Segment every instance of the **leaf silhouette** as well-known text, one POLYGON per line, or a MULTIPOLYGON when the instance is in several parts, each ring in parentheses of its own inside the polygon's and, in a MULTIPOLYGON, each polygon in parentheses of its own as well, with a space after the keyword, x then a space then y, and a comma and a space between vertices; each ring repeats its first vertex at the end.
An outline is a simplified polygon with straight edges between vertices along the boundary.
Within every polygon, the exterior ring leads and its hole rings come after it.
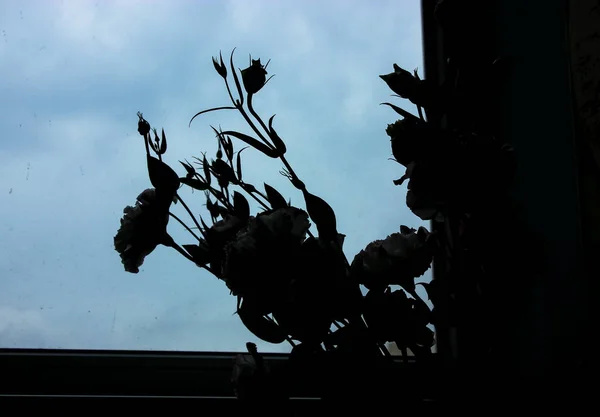
POLYGON ((210 168, 209 164, 205 155, 204 154, 202 165, 205 176, 205 179, 207 184, 210 185, 211 181, 211 175, 210 168))
POLYGON ((180 184, 179 178, 175 171, 168 165, 153 156, 147 155, 147 163, 150 180, 153 186, 158 190, 165 191, 165 192, 175 194, 180 184))
POLYGON ((310 193, 304 189, 303 191, 307 212, 316 225, 319 234, 319 238, 329 241, 336 240, 338 239, 336 220, 335 212, 326 201, 321 198, 310 193))
POLYGON ((185 163, 181 161, 179 161, 184 168, 186 169, 187 175, 191 177, 192 176, 195 174, 195 170, 193 166, 187 162, 185 163))
POLYGON ((162 129, 161 136, 162 136, 162 140, 160 146, 159 152, 160 154, 164 154, 166 152, 167 148, 167 143, 166 136, 164 130, 165 129, 162 129))
POLYGON ((277 344, 281 343, 286 340, 286 335, 279 325, 273 321, 268 319, 262 315, 259 310, 258 305, 251 297, 238 297, 239 306, 237 312, 242 322, 250 332, 251 332, 257 337, 267 342, 277 344))
POLYGON ((232 141, 230 137, 227 137, 224 146, 226 155, 228 160, 231 161, 233 157, 234 151, 233 145, 232 141))
POLYGON ((278 152, 274 149, 268 146, 256 139, 248 135, 241 133, 233 131, 222 132, 223 135, 229 135, 241 140, 249 145, 262 152, 266 155, 272 158, 278 158, 278 152))
POLYGON ((235 191, 233 196, 234 210, 234 215, 243 221, 247 221, 250 215, 250 207, 248 202, 246 198, 239 192, 235 191))
POLYGON ((201 230, 204 236, 206 237, 206 234, 209 229, 210 229, 208 225, 206 224, 201 216, 199 216, 199 217, 201 224, 204 229, 202 230, 201 230))
POLYGON ((274 145, 281 155, 285 154, 287 149, 285 144, 284 142, 279 136, 275 130, 272 126, 272 122, 275 116, 274 114, 269 120, 268 124, 269 130, 269 136, 273 142, 274 145))
POLYGON ((236 48, 233 48, 233 49, 230 56, 230 65, 234 80, 240 99, 235 103, 240 106, 244 104, 243 91, 236 70, 233 63, 233 56, 236 48))
POLYGON ((276 189, 265 183, 264 182, 264 187, 267 197, 272 209, 275 210, 282 208, 289 207, 285 199, 276 189))
POLYGON ((210 262, 210 252, 208 247, 205 242, 201 242, 201 245, 195 244, 186 244, 182 246, 189 254, 193 259, 195 263, 199 266, 204 266, 210 262))
POLYGON ((223 60, 221 52, 219 54, 219 62, 217 62, 216 58, 212 57, 213 64, 215 69, 219 75, 225 79, 227 76, 227 68, 224 63, 223 60))
POLYGON ((413 119, 417 121, 420 121, 419 117, 418 117, 403 109, 395 105, 390 103, 384 102, 385 103, 380 103, 380 105, 386 105, 390 107, 397 113, 407 119, 413 119))
POLYGON ((209 185, 201 180, 189 178, 180 178, 181 183, 185 184, 194 189, 202 191, 209 189, 209 185))
POLYGON ((236 163, 237 175, 239 181, 242 181, 242 176, 241 157, 241 152, 247 148, 248 147, 243 147, 237 154, 237 159, 236 163))

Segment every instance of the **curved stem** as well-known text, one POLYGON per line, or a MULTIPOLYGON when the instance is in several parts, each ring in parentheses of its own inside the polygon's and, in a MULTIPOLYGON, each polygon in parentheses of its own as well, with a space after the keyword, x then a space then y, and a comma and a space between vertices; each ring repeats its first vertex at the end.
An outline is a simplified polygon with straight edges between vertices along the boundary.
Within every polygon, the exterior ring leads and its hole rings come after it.
POLYGON ((264 194, 258 190, 255 189, 255 192, 261 197, 265 200, 268 201, 268 197, 264 194))
POLYGON ((177 221, 190 233, 199 241, 201 241, 201 240, 180 218, 171 212, 169 212, 169 215, 175 219, 177 221))
MULTIPOLYGON (((240 183, 240 187, 242 187, 242 189, 248 193, 248 195, 260 204, 263 208, 263 209, 268 210, 269 208, 267 204, 262 201, 257 197, 254 194, 254 192, 249 192, 251 191, 246 190, 244 186, 247 184, 243 183, 240 183)), ((256 189, 256 194, 257 192, 260 196, 260 191, 259 193, 256 189)))
MULTIPOLYGON (((225 84, 230 98, 233 104, 238 110, 248 124, 252 129, 258 136, 267 146, 272 147, 272 145, 264 136, 248 116, 243 107, 243 97, 240 97, 240 100, 235 100, 232 93, 228 82, 225 77, 225 84)), ((233 67, 233 63, 231 63, 232 67, 232 71, 235 71, 235 68, 233 67)), ((265 127, 265 131, 268 132, 268 131, 265 127)))
MULTIPOLYGON (((297 346, 296 345, 290 337, 286 334, 285 337, 286 341, 293 347, 297 346)), ((267 315, 263 317, 267 318, 266 319, 276 324, 278 324, 274 318, 268 315, 267 315)))
POLYGON ((238 107, 238 105, 235 100, 231 91, 229 84, 227 80, 227 78, 225 78, 225 84, 230 98, 235 107, 238 107))
POLYGON ((253 94, 248 94, 247 97, 247 105, 249 110, 251 114, 259 123, 265 132, 270 135, 270 132, 266 125, 256 112, 253 107, 252 102, 253 94))
POLYGON ((240 113, 244 118, 245 120, 252 129, 262 141, 263 143, 269 147, 274 149, 272 144, 267 140, 254 123, 250 118, 244 109, 240 106, 238 106, 238 109, 240 113))
POLYGON ((289 173, 292 178, 296 180, 301 182, 300 178, 297 175, 287 160, 284 155, 280 155, 280 159, 289 173))
POLYGON ((297 346, 296 345, 290 337, 286 335, 285 337, 287 342, 293 347, 297 346))
POLYGON ((181 247, 170 238, 169 242, 164 245, 170 247, 174 249, 187 259, 195 263, 192 257, 181 247))
MULTIPOLYGON (((267 126, 256 112, 253 107, 252 101, 253 95, 248 93, 247 98, 247 105, 249 110, 251 114, 259 123, 266 133, 270 135, 270 132, 267 126)), ((284 155, 280 155, 279 157, 282 162, 292 178, 298 181, 302 182, 297 175, 287 160, 284 155)))
POLYGON ((192 219, 196 227, 200 230, 202 230, 201 226, 200 225, 191 211, 187 205, 179 195, 177 193, 177 197, 179 201, 180 201, 182 205, 188 213, 192 219))
POLYGON ((170 241, 164 245, 167 246, 171 247, 174 249, 187 259, 197 265, 200 266, 205 269, 209 272, 218 277, 218 276, 211 268, 206 265, 198 265, 190 255, 181 247, 169 236, 170 241))
MULTIPOLYGON (((228 209, 232 209, 233 207, 230 202, 223 199, 222 200, 218 192, 218 190, 217 190, 211 186, 206 190, 208 191, 219 201, 225 205, 228 209)), ((195 173, 196 178, 198 178, 203 181, 201 182, 207 183, 203 176, 198 173, 195 173)))
POLYGON ((211 187, 209 190, 214 197, 226 207, 229 209, 233 209, 233 206, 228 200, 224 194, 219 194, 219 191, 211 187))
MULTIPOLYGON (((372 334, 372 331, 367 324, 363 316, 359 315, 355 318, 357 319, 355 323, 354 324, 367 330, 367 333, 370 337, 371 341, 373 341, 375 345, 383 356, 391 356, 391 355, 385 344, 377 342, 372 334)), ((349 322, 352 323, 352 321, 349 322)))

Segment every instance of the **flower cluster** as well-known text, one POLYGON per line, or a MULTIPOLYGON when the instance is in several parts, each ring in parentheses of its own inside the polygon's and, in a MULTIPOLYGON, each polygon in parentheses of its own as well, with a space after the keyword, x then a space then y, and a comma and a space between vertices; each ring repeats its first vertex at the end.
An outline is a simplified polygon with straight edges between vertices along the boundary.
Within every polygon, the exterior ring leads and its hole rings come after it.
POLYGON ((139 267, 143 264, 144 258, 152 252, 160 244, 167 243, 166 230, 169 217, 168 215, 170 200, 162 198, 160 193, 155 189, 146 189, 137 197, 135 205, 125 207, 124 216, 121 220, 121 225, 114 239, 115 248, 120 255, 124 267, 127 272, 135 273, 139 272, 139 267))
MULTIPOLYGON (((238 71, 234 65, 232 53, 227 66, 221 56, 212 59, 215 70, 224 81, 232 105, 211 108, 196 113, 189 122, 204 114, 217 111, 235 111, 240 113, 251 131, 247 133, 212 128, 217 144, 215 159, 203 154, 192 161, 179 161, 184 170, 181 176, 163 160, 167 147, 165 131, 159 132, 138 112, 138 132, 143 137, 151 188, 139 195, 135 207, 127 206, 114 242, 127 272, 137 272, 144 259, 160 244, 172 247, 185 258, 219 278, 237 300, 237 316, 258 339, 273 343, 290 342, 295 357, 329 351, 387 355, 386 343, 394 342, 403 353, 409 350, 418 356, 429 356, 434 342, 431 310, 415 291, 415 280, 428 270, 438 249, 437 236, 423 227, 415 229, 404 226, 384 239, 372 241, 348 263, 343 250, 344 235, 337 230, 336 213, 326 201, 312 193, 287 160, 285 143, 273 126, 274 115, 265 122, 254 109, 253 96, 261 91, 268 81, 267 68, 259 59, 252 59, 248 68, 238 71), (294 206, 271 186, 256 187, 243 176, 242 153, 247 147, 279 161, 285 166, 281 173, 303 197, 303 207, 294 206), (207 214, 203 217, 194 214, 178 192, 181 187, 189 187, 204 196, 207 214), (170 217, 188 231, 193 242, 180 245, 171 238, 167 230, 170 217), (173 203, 179 203, 194 223, 189 225, 170 210, 173 203), (237 150, 235 144, 241 142, 245 147, 237 150)), ((438 129, 426 121, 423 113, 444 103, 441 93, 419 77, 394 65, 394 72, 380 77, 401 97, 408 98, 419 107, 419 117, 387 103, 404 117, 386 128, 395 160, 406 167, 406 173, 396 184, 408 181, 407 205, 422 219, 442 218, 449 209, 471 210, 491 194, 488 190, 505 183, 510 150, 493 139, 438 129)), ((249 389, 248 380, 265 373, 254 346, 248 355, 237 357, 235 381, 240 396, 249 389)))
POLYGON ((408 99, 418 106, 419 112, 418 117, 390 103, 383 103, 393 108, 403 118, 387 126, 386 132, 390 138, 392 151, 395 160, 406 168, 405 176, 393 182, 398 186, 408 180, 406 202, 411 211, 422 219, 442 221, 449 212, 470 213, 493 202, 511 182, 514 170, 513 151, 512 147, 498 140, 494 137, 439 128, 425 119, 424 112, 442 110, 452 105, 452 93, 438 88, 434 88, 424 80, 420 80, 416 72, 412 74, 394 64, 394 72, 380 76, 398 96, 408 99))

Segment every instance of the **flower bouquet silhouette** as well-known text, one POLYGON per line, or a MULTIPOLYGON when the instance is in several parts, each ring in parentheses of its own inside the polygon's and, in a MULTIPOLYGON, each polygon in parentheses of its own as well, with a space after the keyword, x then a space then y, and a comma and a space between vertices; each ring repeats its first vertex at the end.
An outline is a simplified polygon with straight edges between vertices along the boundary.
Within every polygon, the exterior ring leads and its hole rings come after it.
MULTIPOLYGON (((145 190, 137 198, 134 206, 126 207, 114 243, 126 271, 136 273, 146 257, 159 245, 171 247, 188 260, 205 269, 221 280, 237 300, 237 316, 257 338, 270 343, 291 343, 293 355, 312 355, 324 352, 333 352, 388 357, 386 343, 394 342, 405 357, 409 350, 417 357, 430 356, 434 344, 433 313, 415 291, 415 280, 426 272, 439 245, 434 235, 422 226, 417 230, 404 226, 388 236, 370 243, 349 262, 343 252, 344 235, 338 231, 334 209, 322 198, 313 194, 287 160, 285 142, 274 127, 274 115, 265 120, 253 107, 253 97, 267 85, 267 67, 258 58, 242 71, 235 68, 232 52, 227 66, 221 55, 213 60, 214 68, 224 82, 231 105, 199 111, 189 122, 214 111, 236 111, 243 117, 251 133, 212 128, 217 139, 217 148, 214 159, 203 155, 194 158, 194 163, 180 161, 182 176, 163 160, 168 147, 164 130, 159 134, 139 112, 138 131, 144 142, 151 188, 145 190), (260 152, 267 158, 279 159, 283 166, 282 173, 303 196, 303 207, 292 206, 280 192, 267 184, 258 187, 246 181, 243 175, 242 152, 248 149, 260 152), (203 192, 210 221, 196 216, 178 193, 181 186, 203 192), (177 244, 167 231, 170 218, 179 223, 189 232, 191 243, 177 244), (181 204, 190 217, 190 225, 169 211, 172 204, 181 204), (260 208, 255 214, 251 212, 249 198, 260 208), (316 227, 316 236, 309 230, 312 222, 316 227)), ((381 77, 398 96, 417 104, 419 115, 414 115, 390 103, 385 103, 404 118, 386 127, 395 161, 406 167, 406 174, 396 184, 408 181, 407 205, 420 218, 442 221, 449 209, 472 210, 485 198, 485 193, 473 193, 483 181, 495 180, 505 149, 495 141, 438 129, 426 121, 426 112, 443 111, 451 94, 394 65, 394 72, 381 77)), ((249 343, 250 354, 237 358, 236 382, 240 383, 249 368, 256 372, 261 362, 255 348, 249 343)), ((424 284, 435 306, 435 284, 424 284)), ((239 383, 238 394, 245 392, 239 383)))

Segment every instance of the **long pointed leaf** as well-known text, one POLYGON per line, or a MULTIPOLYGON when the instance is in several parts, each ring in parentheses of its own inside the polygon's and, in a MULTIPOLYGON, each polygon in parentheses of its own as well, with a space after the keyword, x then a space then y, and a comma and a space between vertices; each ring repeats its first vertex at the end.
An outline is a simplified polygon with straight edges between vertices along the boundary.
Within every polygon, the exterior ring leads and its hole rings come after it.
POLYGON ((185 244, 181 246, 188 252, 188 254, 192 257, 194 261, 198 266, 202 267, 206 265, 210 262, 210 253, 209 249, 205 243, 203 245, 191 244, 185 244))
POLYGON ((233 158, 234 150, 234 149, 232 141, 230 137, 227 137, 226 143, 227 145, 225 149, 225 151, 227 158, 230 162, 230 164, 233 158))
POLYGON ((247 148, 248 147, 245 147, 238 151, 237 156, 236 166, 237 170, 237 176, 239 181, 242 181, 242 177, 241 158, 241 152, 247 148))
POLYGON ((243 91, 241 87, 240 81, 233 63, 233 58, 234 52, 236 48, 234 48, 231 53, 230 60, 230 64, 231 70, 233 74, 234 82, 235 82, 239 97, 239 106, 243 105, 244 100, 243 95, 243 91))
POLYGON ((224 63, 221 51, 219 51, 220 66, 223 68, 224 68, 224 74, 225 72, 224 78, 226 78, 227 74, 227 69, 225 64, 224 63))
POLYGON ((250 208, 249 204, 247 200, 243 195, 236 191, 235 191, 233 196, 234 212, 235 216, 244 222, 247 221, 250 215, 250 208))
POLYGON ((278 152, 264 144, 258 140, 248 135, 241 133, 233 131, 227 131, 221 133, 224 135, 229 135, 241 140, 249 145, 262 152, 266 155, 272 158, 278 158, 278 152))
POLYGON ((205 155, 204 155, 202 163, 203 170, 205 175, 206 182, 209 186, 211 183, 211 176, 210 167, 205 155))
POLYGON ((319 233, 319 238, 328 241, 337 240, 338 237, 335 212, 327 202, 321 198, 312 194, 305 190, 303 191, 307 212, 316 225, 319 233))
POLYGON ((282 208, 289 207, 285 199, 276 189, 269 185, 265 183, 264 187, 267 197, 272 209, 275 210, 282 208))
POLYGON ((153 186, 158 190, 165 191, 168 193, 175 193, 179 187, 180 183, 179 177, 176 173, 170 166, 156 158, 149 155, 147 155, 147 163, 150 180, 153 186))
POLYGON ((275 148, 279 151, 282 156, 286 153, 286 146, 284 142, 279 136, 275 130, 272 126, 272 123, 275 116, 275 114, 269 119, 268 123, 269 131, 269 136, 273 142, 275 146, 275 148))
POLYGON ((204 221, 202 217, 203 216, 199 216, 199 217, 202 227, 204 227, 205 231, 211 228, 209 228, 209 227, 204 221))
POLYGON ((204 182, 197 179, 189 178, 180 178, 181 183, 187 185, 192 188, 200 191, 204 191, 208 189, 209 185, 204 182))
POLYGON ((161 136, 162 136, 162 140, 160 146, 160 154, 164 154, 166 152, 167 148, 167 141, 164 129, 162 129, 161 136))
POLYGON ((188 163, 185 163, 181 161, 179 161, 186 170, 187 174, 189 175, 193 175, 195 174, 195 170, 193 166, 188 163))
POLYGON ((257 302, 252 300, 251 298, 243 297, 237 312, 242 322, 249 331, 259 338, 267 342, 277 344, 284 342, 286 338, 286 334, 278 324, 273 321, 269 320, 260 313, 257 302))
POLYGON ((402 116, 407 119, 411 119, 418 120, 420 119, 418 117, 403 109, 395 105, 390 103, 384 102, 385 103, 380 103, 380 105, 386 105, 390 107, 395 111, 402 116))
POLYGON ((213 126, 211 125, 210 127, 212 128, 216 135, 218 139, 219 143, 219 150, 226 148, 226 142, 225 137, 223 134, 222 130, 218 130, 213 126))

